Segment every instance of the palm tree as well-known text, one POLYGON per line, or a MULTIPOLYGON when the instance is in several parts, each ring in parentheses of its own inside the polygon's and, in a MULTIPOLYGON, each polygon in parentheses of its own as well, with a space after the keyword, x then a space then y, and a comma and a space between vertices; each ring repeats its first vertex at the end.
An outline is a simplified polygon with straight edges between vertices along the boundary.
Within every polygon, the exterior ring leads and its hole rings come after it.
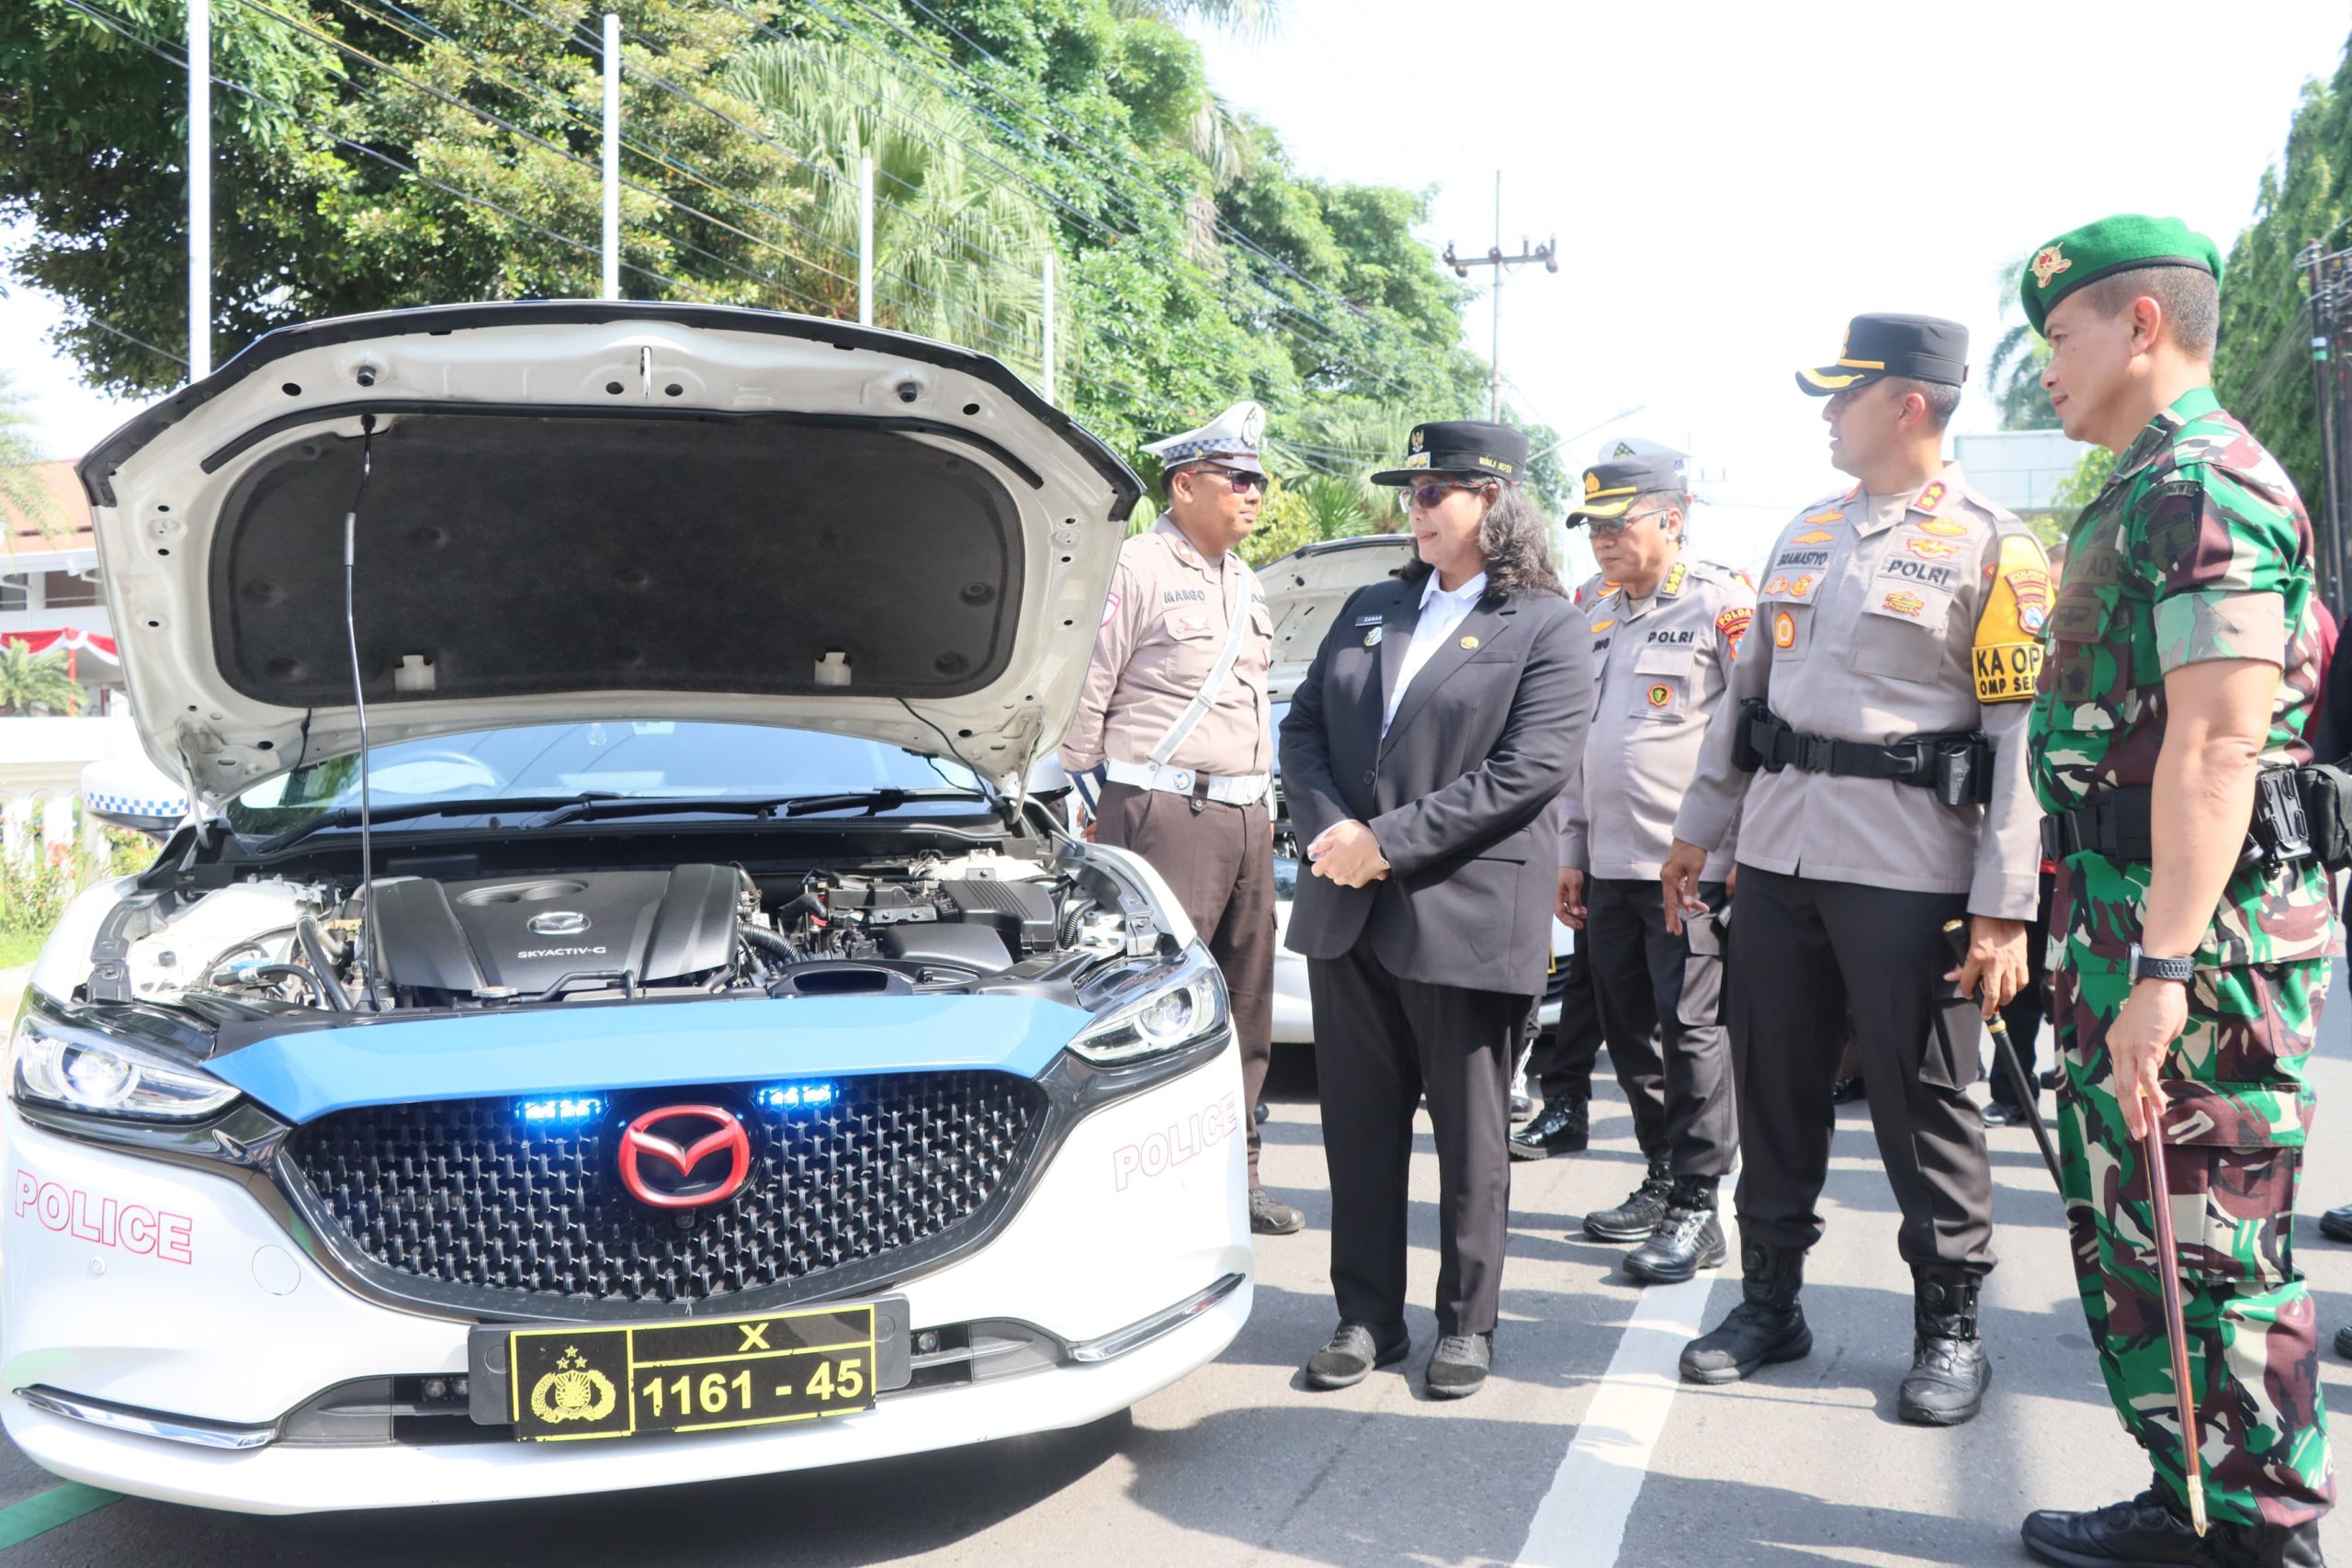
MULTIPOLYGON (((61 525, 52 498, 34 469, 40 459, 33 434, 35 423, 23 394, 13 387, 8 373, 0 369, 0 513, 11 513, 29 519, 44 535, 55 532, 61 525)), ((0 534, 0 550, 13 545, 13 534, 0 534)))
POLYGON ((968 344, 1020 363, 1035 364, 1042 344, 1042 265, 1055 240, 1041 209, 970 151, 992 145, 994 131, 959 101, 864 53, 820 41, 764 42, 744 51, 728 68, 726 87, 763 109, 784 142, 804 152, 789 178, 808 198, 799 220, 806 252, 795 287, 839 316, 855 316, 861 159, 871 156, 876 166, 874 267, 876 322, 912 333, 968 344))
MULTIPOLYGON (((1998 409, 2002 430, 2056 428, 2059 422, 2039 380, 2049 357, 2048 344, 2024 321, 2011 321, 1996 343, 1987 363, 1984 381, 1998 409)), ((2030 259, 2030 253, 2018 254, 2000 273, 2001 296, 2007 308, 2017 308, 2020 279, 2030 259)))
POLYGON ((78 713, 83 700, 83 689, 68 673, 65 657, 61 651, 34 655, 23 640, 0 639, 0 714, 28 716, 40 710, 67 716, 78 713))

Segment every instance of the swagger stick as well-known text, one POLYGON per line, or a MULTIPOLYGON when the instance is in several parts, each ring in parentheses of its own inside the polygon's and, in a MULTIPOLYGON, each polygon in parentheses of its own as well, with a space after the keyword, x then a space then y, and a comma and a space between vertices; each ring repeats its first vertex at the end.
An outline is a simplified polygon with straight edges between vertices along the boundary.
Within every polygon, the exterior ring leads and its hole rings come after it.
POLYGON ((2161 1286, 2177 1398, 2177 1415, 2182 1436, 2184 1473, 2192 1524, 2199 1538, 2207 1533, 2208 1525, 2201 1470, 2201 1449, 2188 1360, 2175 1228, 2173 1221, 2159 1108, 2146 1107, 2148 1122, 2143 1144, 2153 1194, 2161 1286))
MULTIPOLYGON (((2054 1184, 2064 1192, 2056 1150, 2040 1111, 2038 1089, 2026 1074, 2002 1016, 1996 1011, 1985 1022, 1995 1043, 1996 1057, 2010 1082, 2018 1104, 2023 1111, 2054 1184)), ((1943 931, 1957 961, 1964 965, 1968 948, 1967 923, 1956 919, 1944 924, 1943 931)))

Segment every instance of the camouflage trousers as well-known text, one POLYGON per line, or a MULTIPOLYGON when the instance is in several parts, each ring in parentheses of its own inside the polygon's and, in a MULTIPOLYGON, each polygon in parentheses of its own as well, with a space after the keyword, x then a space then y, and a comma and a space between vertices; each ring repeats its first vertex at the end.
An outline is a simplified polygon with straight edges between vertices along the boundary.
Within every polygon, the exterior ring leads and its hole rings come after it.
MULTIPOLYGON (((2316 1518, 2333 1504, 2333 1482, 2321 1392, 2314 1304, 2292 1258, 2292 1212, 2313 1100, 2304 1075, 2331 975, 2325 959, 2198 971, 2187 1026, 2165 1066, 2165 1150, 2208 1506, 2216 1521, 2289 1526, 2316 1518)), ((2130 988, 2121 965, 2072 951, 2052 973, 2064 1195, 2077 1284, 2102 1374, 2122 1425, 2149 1455, 2158 1482, 2185 1500, 2184 1471, 2147 1168, 2120 1115, 2105 1037, 2130 988)))

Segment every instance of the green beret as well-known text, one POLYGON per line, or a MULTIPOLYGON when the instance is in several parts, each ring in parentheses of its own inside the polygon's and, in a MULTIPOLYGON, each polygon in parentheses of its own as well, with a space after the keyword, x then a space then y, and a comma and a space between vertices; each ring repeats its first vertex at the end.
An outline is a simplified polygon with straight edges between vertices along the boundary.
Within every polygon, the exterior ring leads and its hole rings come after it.
POLYGON ((2193 266, 2220 280, 2222 258, 2214 242, 2177 219, 2123 213, 2078 227, 2037 249, 2019 280, 2021 303, 2035 332, 2041 332, 2049 310, 2077 288, 2115 273, 2154 266, 2193 266))

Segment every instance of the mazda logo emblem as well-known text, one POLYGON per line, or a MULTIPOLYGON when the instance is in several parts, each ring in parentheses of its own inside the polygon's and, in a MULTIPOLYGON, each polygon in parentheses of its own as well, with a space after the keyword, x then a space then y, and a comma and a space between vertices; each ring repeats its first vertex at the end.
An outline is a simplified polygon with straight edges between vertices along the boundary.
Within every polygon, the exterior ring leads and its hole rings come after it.
POLYGON ((528 929, 534 933, 546 936, 564 936, 580 934, 587 931, 592 922, 586 914, 575 911, 551 911, 532 917, 527 922, 528 929))
POLYGON ((752 1160, 749 1138, 740 1120, 727 1109, 706 1105, 665 1106, 639 1115, 621 1132, 617 1157, 622 1186, 639 1201, 658 1209, 686 1209, 721 1202, 737 1193, 748 1179, 752 1160))

